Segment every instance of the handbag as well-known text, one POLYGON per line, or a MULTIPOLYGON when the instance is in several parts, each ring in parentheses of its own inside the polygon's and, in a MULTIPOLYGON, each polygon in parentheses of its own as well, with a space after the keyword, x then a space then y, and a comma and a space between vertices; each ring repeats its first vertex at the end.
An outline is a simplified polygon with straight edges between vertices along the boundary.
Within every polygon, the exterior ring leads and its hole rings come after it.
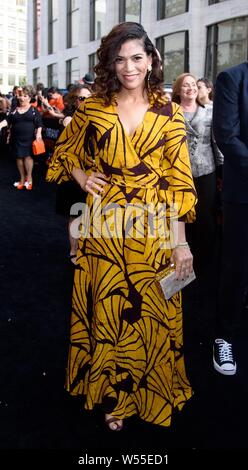
POLYGON ((32 150, 34 155, 44 154, 46 151, 45 145, 43 140, 34 140, 32 143, 32 150))
POLYGON ((176 276, 176 272, 173 264, 164 270, 156 274, 156 281, 158 282, 159 286, 161 292, 167 300, 169 299, 187 285, 197 278, 193 270, 188 277, 184 279, 179 280, 176 276))

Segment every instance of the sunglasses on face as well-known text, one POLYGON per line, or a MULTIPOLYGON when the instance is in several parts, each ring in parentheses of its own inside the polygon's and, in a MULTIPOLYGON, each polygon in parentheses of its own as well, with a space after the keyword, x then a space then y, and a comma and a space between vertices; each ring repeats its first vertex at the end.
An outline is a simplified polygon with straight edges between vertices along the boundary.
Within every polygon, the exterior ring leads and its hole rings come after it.
POLYGON ((77 97, 77 98, 80 102, 85 100, 87 98, 85 97, 77 97))

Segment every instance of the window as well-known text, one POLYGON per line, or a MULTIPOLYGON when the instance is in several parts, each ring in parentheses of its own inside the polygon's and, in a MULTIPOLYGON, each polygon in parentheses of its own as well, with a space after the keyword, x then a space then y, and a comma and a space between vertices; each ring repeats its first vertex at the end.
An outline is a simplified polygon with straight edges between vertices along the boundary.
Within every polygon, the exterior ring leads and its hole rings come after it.
POLYGON ((19 76, 19 84, 20 86, 24 86, 27 85, 27 81, 26 76, 19 76))
POLYGON ((157 19, 159 20, 178 15, 184 13, 188 11, 188 5, 189 1, 187 0, 157 0, 157 19))
POLYGON ((79 0, 67 0, 67 48, 70 48, 78 45, 79 41, 79 0))
POLYGON ((39 68, 35 68, 34 70, 33 68, 33 85, 36 86, 36 84, 40 82, 40 70, 39 68))
POLYGON ((13 39, 9 39, 8 42, 8 49, 10 50, 14 50, 15 52, 16 46, 16 41, 13 39))
POLYGON ((18 61, 19 65, 25 65, 26 63, 26 55, 22 53, 19 53, 19 57, 18 61))
POLYGON ((138 22, 138 24, 141 20, 141 0, 119 0, 119 20, 120 22, 129 21, 138 22))
POLYGON ((73 58, 73 59, 66 61, 66 84, 74 83, 79 80, 80 76, 79 63, 79 59, 77 58, 73 58))
POLYGON ((210 5, 218 3, 225 1, 227 0, 209 0, 208 3, 210 5))
POLYGON ((0 85, 3 85, 3 75, 4 74, 0 73, 0 85))
POLYGON ((58 0, 48 0, 48 54, 51 54, 57 51, 58 37, 58 10, 59 6, 58 4, 58 0))
POLYGON ((10 54, 12 53, 8 54, 8 64, 12 65, 16 63, 16 58, 15 54, 10 54))
POLYGON ((26 6, 26 0, 16 0, 16 5, 19 6, 26 6))
POLYGON ((106 0, 90 0, 90 40, 93 41, 101 38, 106 32, 106 18, 107 14, 106 7, 106 0))
POLYGON ((58 85, 58 76, 57 69, 57 65, 56 63, 54 64, 50 64, 47 69, 48 71, 48 87, 52 87, 53 86, 57 87, 58 85))
POLYGON ((22 52, 24 51, 25 53, 26 48, 26 44, 24 43, 19 42, 19 51, 23 51, 22 52))
POLYGON ((241 17, 219 23, 208 27, 207 34, 206 64, 205 71, 205 75, 214 80, 219 72, 224 69, 247 60, 248 56, 248 17, 241 17))
POLYGON ((41 4, 40 6, 41 1, 39 0, 33 0, 33 51, 33 57, 37 59, 40 55, 41 34, 41 22, 40 24, 41 18, 41 4))
POLYGON ((16 83, 15 82, 16 78, 14 74, 9 74, 8 77, 8 85, 13 86, 11 87, 15 86, 16 83))
POLYGON ((89 73, 91 73, 94 77, 94 68, 97 63, 98 59, 97 60, 97 55, 95 52, 94 54, 90 54, 89 57, 89 73))
POLYGON ((156 42, 156 46, 160 53, 162 58, 165 83, 171 84, 179 74, 189 70, 188 49, 188 31, 182 31, 157 38, 156 42))

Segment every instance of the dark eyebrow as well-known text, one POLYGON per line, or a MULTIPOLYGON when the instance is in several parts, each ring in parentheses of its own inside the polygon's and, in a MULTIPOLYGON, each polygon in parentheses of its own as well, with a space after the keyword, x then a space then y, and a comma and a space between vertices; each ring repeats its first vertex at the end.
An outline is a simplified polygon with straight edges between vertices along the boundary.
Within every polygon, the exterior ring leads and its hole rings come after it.
MULTIPOLYGON (((141 53, 137 53, 131 56, 131 58, 134 57, 138 56, 143 54, 143 52, 139 52, 141 53)), ((124 59, 126 58, 118 54, 116 57, 116 58, 120 58, 124 59)))

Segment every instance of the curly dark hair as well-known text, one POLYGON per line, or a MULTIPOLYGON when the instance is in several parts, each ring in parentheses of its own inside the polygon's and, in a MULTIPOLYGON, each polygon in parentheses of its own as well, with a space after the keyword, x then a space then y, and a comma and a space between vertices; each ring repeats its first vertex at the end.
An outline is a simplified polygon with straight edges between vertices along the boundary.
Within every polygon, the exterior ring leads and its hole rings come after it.
POLYGON ((95 96, 102 98, 107 106, 114 101, 116 93, 120 92, 121 84, 116 77, 115 70, 115 60, 122 45, 124 43, 129 40, 136 39, 140 39, 143 41, 144 49, 148 56, 152 56, 152 72, 150 76, 149 84, 147 78, 145 81, 145 88, 150 99, 154 95, 158 100, 165 94, 162 86, 163 82, 163 73, 161 69, 161 62, 155 48, 141 24, 133 22, 125 22, 119 24, 112 29, 108 35, 104 36, 101 40, 101 45, 97 51, 98 63, 94 69, 96 75, 94 92, 95 90, 95 96))

